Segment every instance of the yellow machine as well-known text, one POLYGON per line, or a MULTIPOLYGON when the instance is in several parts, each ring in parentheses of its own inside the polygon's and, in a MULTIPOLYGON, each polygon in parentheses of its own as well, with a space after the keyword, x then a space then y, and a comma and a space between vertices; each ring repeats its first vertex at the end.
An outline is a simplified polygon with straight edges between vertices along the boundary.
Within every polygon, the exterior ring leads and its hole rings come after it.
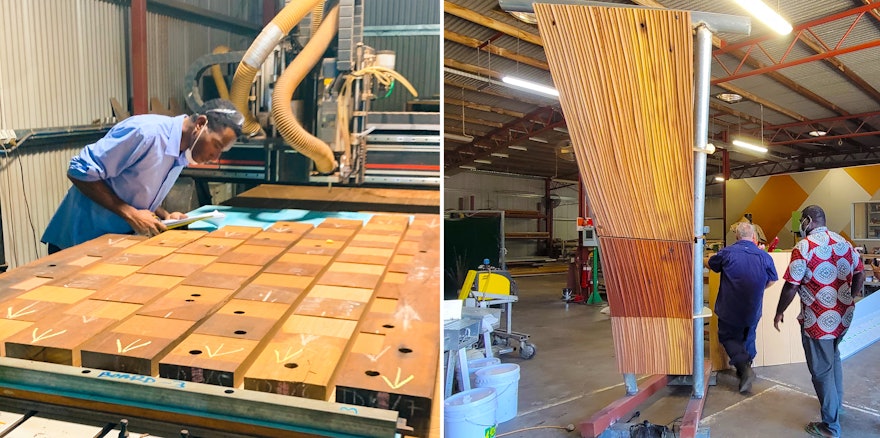
POLYGON ((529 342, 529 335, 512 331, 512 304, 518 301, 516 284, 507 270, 500 270, 484 264, 481 270, 469 270, 466 276, 459 294, 459 299, 475 298, 478 307, 502 306, 502 312, 506 314, 506 326, 492 330, 491 341, 484 341, 487 350, 487 356, 491 355, 490 351, 497 350, 498 355, 518 351, 522 358, 529 359, 535 355, 536 351, 535 345, 529 342))

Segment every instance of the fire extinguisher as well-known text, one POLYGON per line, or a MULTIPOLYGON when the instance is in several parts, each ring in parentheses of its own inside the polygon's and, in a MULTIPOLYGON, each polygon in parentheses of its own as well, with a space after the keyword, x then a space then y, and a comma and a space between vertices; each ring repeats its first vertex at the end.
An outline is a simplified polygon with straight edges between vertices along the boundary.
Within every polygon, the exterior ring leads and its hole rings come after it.
POLYGON ((582 265, 581 280, 581 287, 585 289, 589 287, 591 283, 592 278, 592 268, 585 263, 582 265))

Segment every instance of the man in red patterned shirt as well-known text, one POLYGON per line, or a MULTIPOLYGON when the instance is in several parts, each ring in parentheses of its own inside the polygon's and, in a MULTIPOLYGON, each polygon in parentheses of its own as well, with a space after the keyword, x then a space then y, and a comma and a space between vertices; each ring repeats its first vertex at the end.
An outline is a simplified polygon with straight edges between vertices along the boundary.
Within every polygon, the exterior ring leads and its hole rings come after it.
POLYGON ((801 311, 798 318, 802 328, 802 342, 813 385, 820 403, 822 422, 809 422, 804 428, 811 436, 826 437, 840 437, 839 415, 843 398, 842 366, 838 346, 853 319, 855 307, 852 292, 861 290, 864 282, 864 267, 860 257, 850 243, 838 234, 827 229, 824 210, 816 205, 810 205, 803 210, 800 225, 802 238, 792 251, 790 263, 783 277, 786 282, 782 289, 773 326, 778 330, 785 310, 792 301, 796 293, 801 297, 801 311))

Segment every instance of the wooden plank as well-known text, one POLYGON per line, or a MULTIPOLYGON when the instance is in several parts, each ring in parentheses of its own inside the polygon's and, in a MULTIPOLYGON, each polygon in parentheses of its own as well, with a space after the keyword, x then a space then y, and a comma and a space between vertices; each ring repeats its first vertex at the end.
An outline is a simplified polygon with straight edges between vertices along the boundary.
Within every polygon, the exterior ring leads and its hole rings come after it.
POLYGON ((217 237, 233 239, 239 239, 246 240, 263 231, 263 229, 259 227, 228 225, 224 225, 223 227, 209 233, 208 237, 217 237))
POLYGON ((7 356, 6 349, 6 340, 11 337, 19 333, 24 332, 31 328, 34 323, 29 321, 21 320, 0 319, 0 352, 4 357, 7 356))
POLYGON ((188 276, 214 261, 217 257, 213 256, 201 255, 179 254, 173 253, 145 267, 141 268, 138 272, 147 274, 166 275, 184 277, 188 276))
POLYGON ((295 302, 302 292, 302 288, 290 288, 268 285, 258 284, 252 283, 244 287, 233 296, 237 299, 248 300, 263 302, 291 304, 295 302))
POLYGON ((185 230, 169 230, 142 242, 138 245, 157 246, 168 248, 180 248, 197 239, 207 234, 205 231, 185 230))
POLYGON ((190 275, 181 283, 187 285, 209 287, 215 287, 236 290, 244 283, 260 271, 260 267, 251 265, 246 265, 216 262, 209 265, 200 271, 190 275))
POLYGON ((203 255, 220 256, 232 250, 243 243, 246 239, 239 239, 215 237, 209 237, 205 236, 174 251, 179 254, 196 254, 203 255))
POLYGON ((248 264, 263 266, 267 264, 285 250, 283 247, 278 247, 247 244, 242 244, 219 257, 216 261, 225 263, 248 264))
POLYGON ((31 300, 18 298, 14 298, 0 303, 0 309, 6 309, 6 313, 0 313, 1 318, 12 320, 36 322, 48 317, 64 309, 69 305, 66 303, 61 303, 38 300, 31 300))
POLYGON ((327 399, 330 394, 327 386, 334 367, 328 365, 335 364, 341 356, 347 344, 347 339, 327 336, 299 334, 284 334, 275 337, 256 359, 254 365, 247 371, 244 381, 244 389, 323 400, 327 399))
POLYGON ((290 306, 285 304, 236 299, 232 299, 215 313, 210 316, 197 327, 194 333, 242 339, 248 339, 258 341, 265 337, 276 323, 288 310, 290 306))
POLYGON ((233 290, 183 285, 175 288, 151 303, 144 306, 137 312, 141 315, 196 321, 200 320, 212 312, 233 293, 233 290))
POLYGON ((336 258, 336 261, 343 262, 363 264, 386 265, 394 252, 393 249, 385 248, 375 248, 358 246, 351 244, 344 249, 336 258))
POLYGON ((329 190, 325 187, 274 185, 264 184, 238 195, 231 201, 234 206, 258 208, 292 208, 331 212, 342 211, 384 211, 408 213, 440 213, 440 192, 436 190, 418 190, 347 187, 335 186, 329 190))
POLYGON ((693 367, 693 318, 613 317, 611 321, 616 357, 619 369, 631 370, 637 374, 662 374, 685 375, 690 374, 693 367), (647 351, 653 352, 649 356, 641 353, 647 351))
POLYGON ((30 360, 76 366, 81 366, 79 350, 81 345, 86 341, 116 323, 117 319, 90 317, 78 315, 66 315, 59 318, 53 318, 36 322, 26 330, 18 333, 7 338, 5 342, 6 356, 30 360))
POLYGON ((81 348, 82 366, 107 370, 153 376, 158 375, 159 359, 165 356, 176 345, 178 337, 186 335, 194 325, 193 321, 180 320, 138 315, 133 315, 109 331, 99 334, 83 344, 81 348))
POLYGON ((41 286, 18 296, 18 298, 26 300, 43 301, 71 304, 91 296, 96 291, 88 289, 67 288, 56 286, 47 286, 41 286))
POLYGON ((179 284, 182 280, 182 277, 135 273, 128 277, 120 281, 111 287, 101 289, 92 294, 90 298, 95 299, 143 304, 151 301, 164 292, 179 284))
POLYGON ((238 387, 244 382, 242 372, 247 366, 247 359, 257 346, 257 341, 199 334, 194 333, 186 337, 168 354, 159 361, 159 376, 166 378, 231 387, 238 387))

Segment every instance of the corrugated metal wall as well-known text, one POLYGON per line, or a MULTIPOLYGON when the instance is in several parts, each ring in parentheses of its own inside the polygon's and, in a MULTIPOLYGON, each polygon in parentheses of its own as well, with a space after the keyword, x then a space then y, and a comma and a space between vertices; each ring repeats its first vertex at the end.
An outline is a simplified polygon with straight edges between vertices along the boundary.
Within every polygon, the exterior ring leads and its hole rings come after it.
POLYGON ((6 261, 11 268, 27 263, 47 254, 45 245, 41 244, 39 240, 51 217, 70 186, 66 173, 70 159, 84 145, 80 144, 72 144, 64 148, 22 148, 11 153, 9 157, 0 154, 0 212, 2 219, 6 261))
MULTIPOLYGON (((441 44, 439 24, 442 11, 439 0, 370 0, 365 2, 364 11, 364 19, 365 33, 378 26, 384 27, 393 26, 403 34, 392 36, 365 36, 364 43, 378 50, 393 50, 396 54, 396 70, 410 81, 418 92, 420 99, 439 99, 440 89, 440 48, 441 44), (437 25, 436 35, 425 35, 425 25, 437 25)), ((380 111, 402 111, 406 109, 406 102, 414 98, 402 87, 395 87, 394 93, 386 99, 380 99, 374 102, 373 109, 380 111)))
POLYGON ((148 98, 157 97, 167 107, 169 98, 174 97, 185 112, 191 112, 185 107, 184 92, 184 78, 189 67, 197 58, 211 53, 216 46, 224 45, 233 50, 246 50, 252 42, 252 38, 192 23, 162 15, 147 13, 148 35, 148 98))
MULTIPOLYGON (((96 120, 108 120, 113 116, 109 101, 112 96, 125 105, 128 99, 128 7, 112 2, 96 0, 0 0, 0 13, 5 25, 0 27, 0 129, 34 129, 87 125, 96 120)), ((45 245, 39 244, 39 239, 49 220, 69 187, 66 172, 69 160, 83 145, 61 144, 53 147, 23 148, 6 157, 0 153, 0 214, 2 218, 4 256, 10 267, 19 266, 46 254, 45 245)), ((222 43, 235 50, 248 48, 250 38, 148 12, 148 54, 149 96, 158 96, 166 106, 169 97, 175 97, 184 109, 183 79, 190 62, 222 43)), ((182 2, 250 22, 261 23, 261 3, 245 0, 187 0, 182 2)))
POLYGON ((0 0, 0 14, 4 23, 0 30, 0 128, 11 129, 40 128, 90 124, 93 120, 109 118, 112 114, 108 99, 113 96, 124 102, 126 95, 126 45, 124 35, 124 22, 127 16, 125 7, 95 0, 71 0, 67 1, 45 0, 0 0))

